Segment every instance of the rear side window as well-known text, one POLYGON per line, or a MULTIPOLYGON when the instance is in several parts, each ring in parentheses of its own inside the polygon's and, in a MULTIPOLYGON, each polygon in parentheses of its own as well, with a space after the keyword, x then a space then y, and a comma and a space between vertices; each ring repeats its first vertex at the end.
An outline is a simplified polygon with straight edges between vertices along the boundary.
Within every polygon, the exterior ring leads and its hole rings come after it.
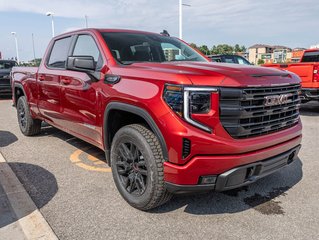
POLYGON ((73 56, 92 56, 94 59, 97 68, 100 68, 102 64, 102 60, 100 52, 92 36, 88 35, 79 35, 76 42, 73 53, 73 56))
POLYGON ((224 58, 224 62, 227 63, 235 63, 235 61, 233 57, 231 56, 225 56, 224 58))
POLYGON ((48 66, 54 68, 65 68, 66 62, 68 55, 69 48, 71 40, 71 37, 67 37, 62 39, 56 40, 51 51, 50 57, 48 62, 48 66))
POLYGON ((319 51, 315 51, 313 52, 305 52, 301 62, 319 62, 319 51))

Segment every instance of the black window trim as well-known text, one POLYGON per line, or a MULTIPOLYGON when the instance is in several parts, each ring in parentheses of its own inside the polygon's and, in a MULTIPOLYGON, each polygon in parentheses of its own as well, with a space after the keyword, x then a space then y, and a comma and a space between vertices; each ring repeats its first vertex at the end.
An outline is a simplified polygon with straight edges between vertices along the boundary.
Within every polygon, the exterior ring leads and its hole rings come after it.
MULTIPOLYGON (((49 66, 49 62, 52 52, 54 46, 57 41, 67 38, 71 38, 70 45, 69 43, 69 48, 68 52, 67 57, 69 56, 70 47, 72 46, 74 39, 74 35, 66 35, 68 36, 63 36, 59 38, 53 40, 50 47, 49 54, 48 54, 46 59, 45 60, 45 65, 47 69, 54 70, 58 69, 61 70, 66 70, 66 64, 64 68, 55 67, 49 66)), ((66 60, 67 62, 67 59, 66 60)))

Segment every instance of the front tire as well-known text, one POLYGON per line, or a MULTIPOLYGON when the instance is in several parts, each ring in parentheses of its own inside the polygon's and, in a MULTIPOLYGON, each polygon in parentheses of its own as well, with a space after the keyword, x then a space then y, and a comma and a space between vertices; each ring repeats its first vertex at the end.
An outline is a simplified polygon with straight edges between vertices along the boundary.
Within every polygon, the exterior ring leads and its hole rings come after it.
POLYGON ((163 164, 164 160, 161 147, 159 141, 152 131, 141 125, 137 124, 132 124, 122 128, 115 134, 111 148, 111 165, 114 181, 122 197, 132 206, 141 210, 149 210, 165 203, 171 198, 171 194, 166 189, 164 181, 163 164))
POLYGON ((41 129, 41 120, 35 119, 32 118, 28 104, 26 100, 25 96, 22 96, 18 99, 17 104, 17 114, 19 126, 22 133, 26 136, 32 136, 40 133, 41 129))

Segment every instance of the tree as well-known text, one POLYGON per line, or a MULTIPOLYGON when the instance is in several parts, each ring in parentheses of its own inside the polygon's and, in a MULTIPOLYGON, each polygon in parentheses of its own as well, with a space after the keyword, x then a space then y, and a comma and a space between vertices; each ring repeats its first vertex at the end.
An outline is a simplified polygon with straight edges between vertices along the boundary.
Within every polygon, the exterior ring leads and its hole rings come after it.
POLYGON ((211 48, 211 53, 214 54, 233 54, 234 52, 234 47, 231 46, 227 44, 220 44, 216 46, 214 45, 212 49, 211 48))
POLYGON ((190 43, 190 46, 195 49, 199 49, 197 45, 194 43, 190 43))
POLYGON ((210 50, 209 49, 206 45, 203 45, 199 47, 199 49, 203 54, 208 55, 210 54, 210 50))
POLYGON ((257 64, 260 65, 265 63, 266 62, 262 59, 258 59, 258 60, 257 64))

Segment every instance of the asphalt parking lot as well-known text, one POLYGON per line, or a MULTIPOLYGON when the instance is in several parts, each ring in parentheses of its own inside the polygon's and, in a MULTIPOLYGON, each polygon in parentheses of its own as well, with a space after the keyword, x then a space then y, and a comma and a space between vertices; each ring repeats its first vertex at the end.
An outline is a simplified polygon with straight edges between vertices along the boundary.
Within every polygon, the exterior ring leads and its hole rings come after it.
POLYGON ((214 239, 319 239, 319 183, 318 179, 319 163, 319 104, 314 102, 304 105, 301 110, 304 131, 303 146, 298 160, 288 167, 249 186, 240 190, 223 193, 209 193, 192 196, 176 196, 169 203, 149 212, 141 212, 131 207, 122 199, 113 182, 110 169, 104 161, 104 153, 98 149, 80 140, 49 126, 44 126, 41 135, 33 137, 25 137, 20 133, 16 118, 16 111, 11 105, 11 101, 3 99, 0 102, 0 150, 15 173, 59 239, 214 239))

